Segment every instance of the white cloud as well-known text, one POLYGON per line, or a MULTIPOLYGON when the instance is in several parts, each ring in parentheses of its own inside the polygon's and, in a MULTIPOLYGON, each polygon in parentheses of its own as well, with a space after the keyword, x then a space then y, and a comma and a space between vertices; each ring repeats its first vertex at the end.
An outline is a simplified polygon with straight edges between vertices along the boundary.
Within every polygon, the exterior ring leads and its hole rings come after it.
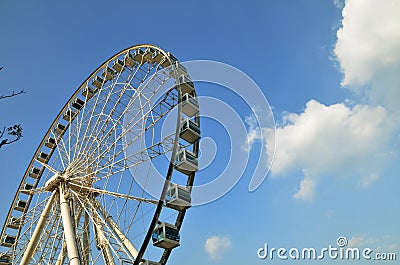
POLYGON ((205 250, 208 255, 213 259, 222 259, 223 254, 225 250, 229 249, 231 247, 231 243, 229 239, 225 237, 212 236, 207 239, 205 243, 205 250))
POLYGON ((300 188, 298 192, 294 194, 294 198, 303 200, 308 201, 312 200, 314 196, 315 184, 315 180, 314 180, 310 178, 304 178, 301 182, 300 184, 300 188))
POLYGON ((375 242, 370 238, 366 237, 365 235, 360 235, 362 236, 355 236, 350 239, 348 243, 348 247, 356 247, 373 246, 371 245, 375 242))
POLYGON ((254 114, 252 114, 250 115, 245 117, 245 121, 249 127, 247 135, 246 144, 243 146, 243 150, 247 152, 249 152, 253 143, 259 140, 261 140, 261 133, 259 125, 257 121, 257 119, 254 114))
MULTIPOLYGON (((272 168, 273 176, 284 175, 291 172, 302 170, 304 177, 299 190, 294 196, 297 199, 312 200, 318 178, 325 176, 343 177, 358 176, 361 187, 366 187, 376 181, 384 166, 384 162, 391 155, 388 148, 388 144, 395 127, 395 123, 384 108, 361 105, 350 107, 342 103, 326 106, 312 99, 307 103, 304 111, 300 114, 288 113, 283 118, 283 124, 276 127, 276 147, 275 158, 272 168)), ((267 147, 268 151, 273 149, 267 147)))
POLYGON ((399 108, 398 102, 400 98, 400 75, 398 74, 400 70, 400 22, 399 18, 400 10, 400 2, 397 0, 373 1, 353 0, 346 0, 342 13, 343 17, 342 26, 337 32, 337 41, 334 52, 344 74, 342 85, 350 88, 358 93, 367 97, 371 103, 384 105, 388 108, 399 108))

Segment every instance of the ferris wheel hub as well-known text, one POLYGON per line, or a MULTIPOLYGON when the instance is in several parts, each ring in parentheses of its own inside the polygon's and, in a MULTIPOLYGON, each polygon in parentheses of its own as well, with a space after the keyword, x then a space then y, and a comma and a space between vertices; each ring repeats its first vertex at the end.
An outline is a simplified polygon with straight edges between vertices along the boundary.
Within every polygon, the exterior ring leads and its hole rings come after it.
POLYGON ((47 191, 51 192, 58 188, 60 183, 64 178, 58 173, 56 173, 46 182, 44 186, 44 190, 47 191))

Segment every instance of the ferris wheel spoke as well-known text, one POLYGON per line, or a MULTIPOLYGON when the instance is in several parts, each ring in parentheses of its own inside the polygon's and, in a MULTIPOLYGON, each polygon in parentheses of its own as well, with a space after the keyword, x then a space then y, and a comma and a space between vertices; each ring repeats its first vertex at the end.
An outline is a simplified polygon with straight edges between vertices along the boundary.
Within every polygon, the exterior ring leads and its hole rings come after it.
POLYGON ((69 184, 69 186, 73 189, 77 191, 79 190, 82 191, 82 190, 93 194, 100 194, 109 195, 118 198, 120 198, 142 202, 154 204, 156 204, 159 202, 156 200, 142 198, 134 196, 127 195, 115 192, 107 191, 102 189, 98 189, 90 187, 87 187, 73 183, 73 178, 72 180, 69 184))

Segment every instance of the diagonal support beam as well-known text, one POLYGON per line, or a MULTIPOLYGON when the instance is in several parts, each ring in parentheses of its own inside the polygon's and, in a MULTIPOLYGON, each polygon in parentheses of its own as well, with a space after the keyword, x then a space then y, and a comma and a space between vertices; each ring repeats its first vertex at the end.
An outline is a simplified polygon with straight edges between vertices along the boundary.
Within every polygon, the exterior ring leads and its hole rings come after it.
POLYGON ((36 250, 40 237, 41 236, 43 231, 42 231, 48 219, 57 192, 55 191, 54 191, 48 201, 37 223, 36 227, 25 251, 20 264, 25 265, 29 264, 36 250))
POLYGON ((112 217, 108 215, 103 207, 96 201, 94 205, 98 210, 106 222, 108 226, 112 229, 113 233, 118 237, 125 247, 133 257, 135 259, 136 259, 138 255, 138 251, 137 250, 131 242, 126 236, 123 231, 119 228, 118 224, 114 221, 112 217))

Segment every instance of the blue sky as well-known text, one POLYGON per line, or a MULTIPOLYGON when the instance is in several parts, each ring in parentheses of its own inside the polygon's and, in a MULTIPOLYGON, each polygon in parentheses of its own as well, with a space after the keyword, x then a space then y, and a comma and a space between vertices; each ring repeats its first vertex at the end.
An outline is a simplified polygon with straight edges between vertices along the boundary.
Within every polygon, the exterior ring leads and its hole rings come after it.
MULTIPOLYGON (((336 244, 337 237, 345 236, 353 246, 370 247, 378 251, 400 253, 400 211, 398 202, 399 172, 399 103, 400 38, 399 1, 391 0, 384 3, 363 1, 270 0, 266 1, 184 1, 141 3, 126 1, 71 1, 61 3, 47 2, 0 2, 0 65, 7 66, 0 73, 0 94, 22 89, 28 93, 0 103, 1 124, 21 123, 25 134, 20 142, 0 149, 2 191, 0 203, 0 223, 3 222, 18 185, 34 152, 57 113, 84 79, 105 60, 122 49, 139 43, 151 43, 170 51, 182 61, 202 59, 219 61, 236 67, 251 77, 262 90, 272 108, 277 125, 276 136, 276 158, 267 179, 255 192, 247 191, 255 161, 250 159, 250 167, 231 191, 217 201, 190 209, 182 227, 182 246, 173 251, 168 264, 284 264, 292 261, 258 260, 256 251, 266 243, 274 247, 311 247, 320 248, 336 244)), ((222 97, 228 105, 237 106, 243 120, 250 110, 236 103, 237 98, 202 83, 197 91, 201 96, 222 97)), ((268 145, 262 137, 255 137, 250 156, 268 145)), ((199 178, 212 175, 215 168, 222 170, 223 165, 216 164, 198 173, 199 178)), ((338 264, 342 261, 315 261, 315 264, 338 264)), ((206 135, 213 138, 211 130, 206 135)), ((241 146, 246 143, 233 142, 241 146)))

